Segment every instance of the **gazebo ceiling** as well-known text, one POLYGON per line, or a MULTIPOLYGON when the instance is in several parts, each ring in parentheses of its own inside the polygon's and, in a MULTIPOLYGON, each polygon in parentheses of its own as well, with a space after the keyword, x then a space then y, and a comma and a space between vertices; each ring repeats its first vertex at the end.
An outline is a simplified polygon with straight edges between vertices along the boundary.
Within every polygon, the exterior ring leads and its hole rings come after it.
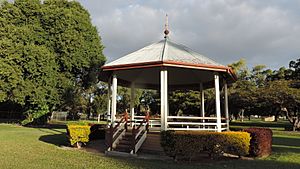
MULTIPOLYGON (((214 71, 208 71, 197 69, 191 69, 172 67, 168 67, 168 84, 170 89, 199 89, 199 82, 203 83, 205 88, 209 88, 213 86, 213 77, 214 71)), ((125 86, 130 86, 131 82, 135 82, 135 86, 139 88, 156 89, 160 89, 160 73, 161 67, 152 67, 145 69, 135 69, 117 70, 114 72, 118 78, 118 84, 125 86)))
POLYGON ((215 61, 195 52, 184 45, 178 44, 172 41, 167 36, 165 39, 136 51, 104 65, 102 68, 101 76, 102 80, 107 81, 109 77, 113 72, 117 74, 120 85, 126 86, 133 82, 140 85, 140 87, 149 88, 157 88, 160 83, 160 69, 165 66, 168 70, 168 83, 170 87, 179 88, 186 86, 199 86, 199 82, 201 82, 208 87, 213 80, 213 73, 218 72, 225 80, 226 78, 229 83, 235 81, 236 77, 231 68, 218 63, 215 61))

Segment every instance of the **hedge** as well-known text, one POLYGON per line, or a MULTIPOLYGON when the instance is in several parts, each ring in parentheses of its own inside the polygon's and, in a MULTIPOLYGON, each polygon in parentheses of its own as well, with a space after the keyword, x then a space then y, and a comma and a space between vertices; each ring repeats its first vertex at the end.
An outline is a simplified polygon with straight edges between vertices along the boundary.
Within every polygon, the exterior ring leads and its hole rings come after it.
POLYGON ((107 125, 103 124, 90 124, 91 128, 90 126, 90 131, 91 131, 89 135, 89 140, 105 139, 105 126, 107 125))
POLYGON ((246 132, 213 132, 191 131, 163 131, 161 134, 161 144, 164 150, 167 155, 172 157, 175 159, 181 156, 186 158, 190 160, 198 154, 203 153, 207 154, 211 157, 218 157, 224 153, 228 153, 240 156, 244 156, 248 154, 249 150, 250 140, 250 134, 246 132))
POLYGON ((75 124, 68 124, 68 134, 71 145, 72 145, 76 144, 78 148, 80 148, 82 143, 87 143, 89 141, 90 127, 89 125, 75 124))
POLYGON ((250 148, 249 152, 250 156, 255 157, 266 157, 270 155, 272 151, 272 136, 273 134, 271 129, 265 128, 247 128, 249 129, 244 129, 244 131, 250 133, 251 138, 250 143, 250 148))

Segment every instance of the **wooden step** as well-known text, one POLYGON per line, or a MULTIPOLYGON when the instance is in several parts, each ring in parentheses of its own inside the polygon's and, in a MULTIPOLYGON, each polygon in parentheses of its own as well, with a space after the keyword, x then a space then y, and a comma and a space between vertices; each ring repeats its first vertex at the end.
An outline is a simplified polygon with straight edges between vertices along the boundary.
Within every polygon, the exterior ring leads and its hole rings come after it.
POLYGON ((119 141, 119 144, 123 144, 130 145, 132 144, 131 140, 127 140, 123 139, 119 141))

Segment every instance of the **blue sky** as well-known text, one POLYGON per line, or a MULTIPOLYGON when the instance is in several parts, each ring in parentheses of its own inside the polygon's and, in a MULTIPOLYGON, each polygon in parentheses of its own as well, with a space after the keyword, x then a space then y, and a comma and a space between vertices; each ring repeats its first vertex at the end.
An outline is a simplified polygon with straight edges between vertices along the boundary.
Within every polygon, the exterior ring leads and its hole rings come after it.
POLYGON ((133 0, 129 1, 123 0, 79 0, 80 3, 90 12, 93 24, 97 27, 103 43, 105 47, 104 53, 109 61, 119 58, 142 47, 158 41, 162 39, 164 26, 165 15, 167 12, 169 16, 170 38, 174 41, 183 44, 202 54, 215 60, 223 64, 229 64, 242 58, 246 59, 250 69, 253 65, 264 64, 269 68, 276 69, 282 66, 288 66, 289 61, 300 58, 300 0, 270 0, 266 1, 256 0, 170 0, 133 0))

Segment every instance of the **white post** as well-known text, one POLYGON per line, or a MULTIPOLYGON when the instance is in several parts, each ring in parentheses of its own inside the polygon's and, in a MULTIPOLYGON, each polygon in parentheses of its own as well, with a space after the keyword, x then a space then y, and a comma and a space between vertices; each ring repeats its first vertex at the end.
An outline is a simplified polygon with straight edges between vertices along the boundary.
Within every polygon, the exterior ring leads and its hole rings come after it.
MULTIPOLYGON (((205 103, 204 96, 203 83, 200 83, 200 87, 201 101, 201 117, 205 117, 205 112, 204 101, 205 103)), ((204 123, 205 121, 203 118, 202 122, 204 123)))
POLYGON ((217 124, 217 131, 220 132, 221 132, 221 117, 220 102, 220 97, 219 82, 219 75, 217 74, 214 75, 215 87, 215 94, 216 108, 217 124))
POLYGON ((224 104, 225 112, 226 121, 227 131, 229 131, 229 117, 228 102, 228 96, 227 83, 228 82, 224 81, 224 98, 225 96, 224 101, 225 106, 224 104))
POLYGON ((161 85, 160 89, 161 103, 161 131, 165 130, 165 126, 164 121, 165 113, 164 109, 165 105, 164 98, 164 82, 165 84, 164 75, 164 70, 160 70, 160 87, 161 85))
POLYGON ((164 92, 165 90, 165 96, 164 94, 165 100, 165 115, 164 119, 165 123, 165 130, 169 129, 168 128, 168 124, 169 108, 168 93, 168 73, 166 68, 164 71, 165 76, 164 74, 165 81, 164 86, 165 84, 164 88, 165 88, 164 92))
POLYGON ((131 84, 131 93, 130 108, 130 117, 132 127, 134 124, 134 118, 135 120, 134 114, 135 110, 134 109, 135 101, 134 103, 135 99, 135 85, 133 81, 131 84))
POLYGON ((161 97, 161 130, 167 130, 167 124, 168 108, 168 89, 167 74, 167 70, 163 69, 160 71, 160 75, 161 81, 160 79, 161 87, 161 91, 160 89, 161 97))
POLYGON ((107 121, 111 123, 112 122, 111 119, 111 78, 109 78, 108 81, 108 90, 107 94, 108 96, 107 111, 107 121))
POLYGON ((113 126, 114 124, 116 119, 117 99, 117 75, 115 74, 113 75, 112 86, 112 106, 111 119, 113 126))

